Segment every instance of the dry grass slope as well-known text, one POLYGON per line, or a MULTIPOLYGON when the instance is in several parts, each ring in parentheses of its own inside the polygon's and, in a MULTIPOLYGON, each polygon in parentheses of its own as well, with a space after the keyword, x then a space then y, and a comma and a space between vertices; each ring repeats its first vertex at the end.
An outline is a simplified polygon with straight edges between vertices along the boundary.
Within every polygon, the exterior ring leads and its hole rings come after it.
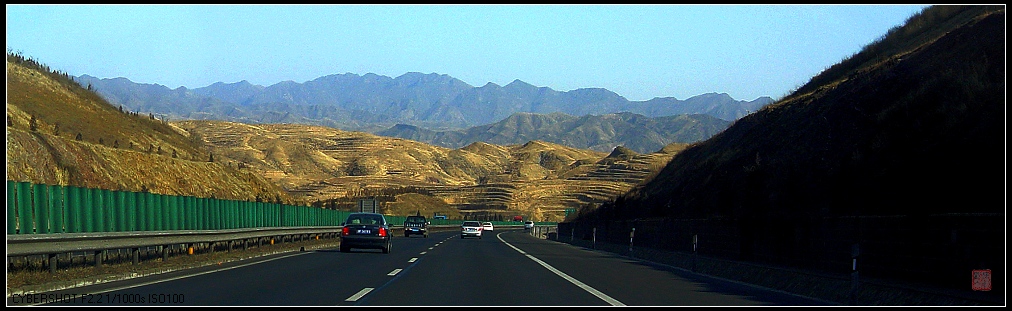
MULTIPOLYGON (((520 145, 503 146, 484 143, 474 143, 459 149, 444 148, 409 140, 379 136, 362 132, 350 132, 326 127, 289 124, 244 124, 216 121, 180 121, 173 124, 203 139, 226 161, 244 170, 261 174, 281 186, 298 200, 312 203, 333 201, 350 202, 352 198, 391 189, 413 188, 437 200, 427 203, 436 206, 446 205, 464 213, 487 212, 528 215, 534 219, 561 221, 566 209, 603 202, 622 193, 662 166, 674 154, 669 152, 635 155, 611 161, 606 164, 598 163, 607 155, 601 152, 573 148, 542 141, 533 141, 520 145)), ((408 213, 413 214, 421 205, 417 197, 411 200, 399 196, 390 206, 415 206, 408 213)))
POLYGON ((93 92, 80 86, 67 75, 52 71, 36 61, 8 53, 7 61, 7 180, 129 191, 150 191, 154 193, 243 200, 253 200, 257 197, 291 200, 279 187, 259 175, 237 170, 220 161, 210 162, 212 156, 202 142, 186 135, 182 130, 162 121, 120 110, 112 106, 93 92))

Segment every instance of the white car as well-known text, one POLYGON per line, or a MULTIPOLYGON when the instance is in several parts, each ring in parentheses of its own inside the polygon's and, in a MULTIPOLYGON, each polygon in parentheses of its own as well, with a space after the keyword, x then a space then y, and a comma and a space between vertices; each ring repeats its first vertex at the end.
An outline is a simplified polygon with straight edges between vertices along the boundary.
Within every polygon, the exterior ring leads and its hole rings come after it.
POLYGON ((483 231, 493 231, 494 229, 494 227, 492 223, 490 222, 483 222, 482 225, 483 231))
POLYGON ((461 225, 461 238, 470 237, 476 237, 481 239, 482 235, 483 227, 479 221, 464 221, 461 225))
POLYGON ((524 226, 524 230, 531 229, 534 227, 534 222, 532 221, 525 221, 524 226))

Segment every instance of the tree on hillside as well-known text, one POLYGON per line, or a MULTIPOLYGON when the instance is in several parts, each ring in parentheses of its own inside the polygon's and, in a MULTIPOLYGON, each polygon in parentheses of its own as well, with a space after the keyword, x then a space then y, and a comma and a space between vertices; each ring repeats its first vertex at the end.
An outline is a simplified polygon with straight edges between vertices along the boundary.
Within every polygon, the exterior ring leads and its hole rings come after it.
POLYGON ((31 115, 29 126, 31 131, 36 131, 37 129, 37 121, 35 116, 33 115, 31 115))
POLYGON ((83 138, 81 133, 78 133, 75 138, 77 141, 81 141, 83 138))

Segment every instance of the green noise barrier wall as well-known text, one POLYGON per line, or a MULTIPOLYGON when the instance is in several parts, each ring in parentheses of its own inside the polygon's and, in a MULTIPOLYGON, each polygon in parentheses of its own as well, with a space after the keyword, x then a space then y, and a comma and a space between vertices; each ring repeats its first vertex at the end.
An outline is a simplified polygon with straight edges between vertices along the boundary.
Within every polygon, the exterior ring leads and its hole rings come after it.
MULTIPOLYGON (((34 184, 26 182, 7 181, 7 234, 39 234, 140 231, 209 230, 278 227, 339 226, 350 212, 266 202, 255 202, 157 194, 148 192, 135 192, 53 185, 34 184)), ((406 217, 386 216, 392 224, 401 224, 406 217)))

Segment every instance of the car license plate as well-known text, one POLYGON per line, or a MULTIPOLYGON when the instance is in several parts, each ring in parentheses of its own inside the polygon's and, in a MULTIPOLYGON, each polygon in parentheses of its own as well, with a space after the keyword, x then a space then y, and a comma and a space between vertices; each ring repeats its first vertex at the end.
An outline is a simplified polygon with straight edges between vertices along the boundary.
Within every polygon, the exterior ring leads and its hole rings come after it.
POLYGON ((371 230, 365 229, 358 229, 357 232, 359 234, 371 234, 371 230))
POLYGON ((419 231, 419 228, 411 228, 411 231, 417 231, 415 232, 419 231))

